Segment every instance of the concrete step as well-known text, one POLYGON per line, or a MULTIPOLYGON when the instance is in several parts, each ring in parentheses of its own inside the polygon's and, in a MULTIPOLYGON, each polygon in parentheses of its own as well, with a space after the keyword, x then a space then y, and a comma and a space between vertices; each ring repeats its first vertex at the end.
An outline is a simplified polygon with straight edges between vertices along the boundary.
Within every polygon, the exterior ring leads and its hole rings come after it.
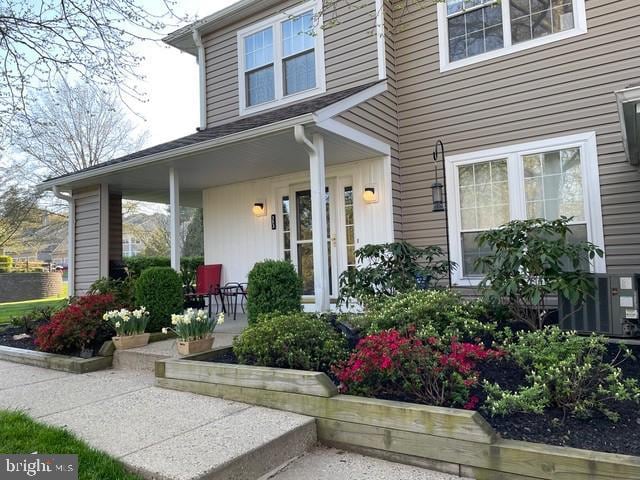
POLYGON ((291 461, 279 468, 263 476, 260 480, 299 480, 303 479, 314 480, 452 480, 465 480, 458 476, 439 472, 423 468, 396 463, 336 449, 320 446, 291 461))
MULTIPOLYGON (((171 339, 150 343, 143 347, 124 350, 115 350, 113 358, 113 369, 154 372, 155 361, 168 358, 178 358, 176 343, 176 339, 171 339)), ((238 333, 219 333, 215 332, 213 347, 219 347, 230 346, 238 333)))
POLYGON ((128 468, 148 480, 256 480, 312 450, 317 445, 316 424, 313 418, 255 407, 250 408, 172 438, 159 444, 119 458, 128 468))

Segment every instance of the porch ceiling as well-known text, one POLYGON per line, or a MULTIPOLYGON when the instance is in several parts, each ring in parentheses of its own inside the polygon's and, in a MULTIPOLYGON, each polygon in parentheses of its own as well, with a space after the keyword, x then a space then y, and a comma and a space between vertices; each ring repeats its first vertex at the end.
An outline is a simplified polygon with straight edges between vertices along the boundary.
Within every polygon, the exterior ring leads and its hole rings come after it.
MULTIPOLYGON (((295 141, 292 126, 286 129, 191 153, 179 154, 163 160, 124 168, 118 170, 71 181, 60 187, 66 190, 73 190, 99 183, 108 184, 112 190, 121 192, 124 198, 135 200, 163 203, 169 203, 169 170, 172 166, 179 172, 181 205, 194 207, 201 206, 203 189, 233 183, 252 180, 308 170, 309 166, 309 157, 303 147, 295 141)), ((322 131, 325 141, 325 161, 327 165, 346 163, 379 156, 379 151, 333 133, 322 131)), ((312 133, 314 128, 309 128, 307 132, 312 133)))

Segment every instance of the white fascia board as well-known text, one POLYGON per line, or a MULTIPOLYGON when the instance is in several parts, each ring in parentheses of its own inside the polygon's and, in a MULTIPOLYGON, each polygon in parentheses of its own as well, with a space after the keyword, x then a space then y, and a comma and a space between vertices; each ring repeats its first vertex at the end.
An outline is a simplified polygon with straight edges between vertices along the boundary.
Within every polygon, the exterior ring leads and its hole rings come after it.
POLYGON ((376 28, 378 60, 378 77, 381 81, 387 78, 386 56, 386 41, 385 36, 386 36, 384 8, 384 0, 375 0, 376 16, 376 28))
POLYGON ((55 179, 44 181, 37 186, 38 191, 48 190, 55 186, 63 186, 78 181, 102 176, 107 174, 138 167, 148 164, 170 160, 174 158, 224 146, 233 143, 284 130, 302 124, 308 124, 313 122, 313 114, 306 114, 300 116, 237 133, 158 153, 135 159, 107 165, 94 169, 55 179))
POLYGON ((316 123, 317 127, 326 131, 343 137, 372 149, 385 156, 389 156, 391 152, 391 149, 389 145, 361 131, 347 125, 334 119, 327 119, 323 121, 316 123))
POLYGON ((314 119, 316 123, 320 123, 353 108, 366 101, 374 97, 387 91, 388 87, 387 82, 383 81, 372 86, 364 90, 319 110, 314 113, 314 119))

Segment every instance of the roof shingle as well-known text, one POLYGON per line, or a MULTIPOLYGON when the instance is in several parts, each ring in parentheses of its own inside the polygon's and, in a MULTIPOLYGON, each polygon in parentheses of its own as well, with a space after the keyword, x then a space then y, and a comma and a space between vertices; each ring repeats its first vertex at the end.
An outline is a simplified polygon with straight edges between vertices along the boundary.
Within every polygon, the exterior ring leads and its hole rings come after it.
POLYGON ((373 82, 334 93, 315 97, 303 102, 296 103, 277 109, 246 117, 213 127, 201 130, 196 133, 148 148, 89 167, 79 171, 47 179, 54 180, 79 173, 152 155, 219 138, 275 123, 318 111, 373 86, 380 82, 373 82))

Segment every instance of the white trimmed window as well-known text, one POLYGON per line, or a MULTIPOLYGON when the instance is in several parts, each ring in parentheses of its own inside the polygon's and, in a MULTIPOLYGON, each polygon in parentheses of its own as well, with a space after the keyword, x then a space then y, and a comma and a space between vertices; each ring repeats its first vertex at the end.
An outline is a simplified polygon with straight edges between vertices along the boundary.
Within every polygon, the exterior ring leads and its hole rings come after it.
POLYGON ((238 32, 239 81, 240 91, 240 114, 251 113, 302 99, 325 92, 323 39, 322 30, 316 23, 316 1, 301 5, 238 32))
POLYGON ((440 48, 440 63, 441 71, 448 70, 519 51, 587 32, 585 0, 447 0, 438 5, 438 21, 440 48))
MULTIPOLYGON (((573 217, 571 229, 576 240, 587 240, 599 246, 604 247, 598 170, 596 137, 594 132, 460 155, 451 156, 446 159, 449 226, 451 258, 458 266, 453 275, 454 282, 458 285, 476 285, 483 275, 473 266, 478 258, 489 253, 486 248, 477 247, 476 237, 481 232, 498 227, 512 220, 542 218, 553 220, 562 216, 573 217)), ((605 272, 605 259, 596 259, 592 269, 596 272, 605 272)))

